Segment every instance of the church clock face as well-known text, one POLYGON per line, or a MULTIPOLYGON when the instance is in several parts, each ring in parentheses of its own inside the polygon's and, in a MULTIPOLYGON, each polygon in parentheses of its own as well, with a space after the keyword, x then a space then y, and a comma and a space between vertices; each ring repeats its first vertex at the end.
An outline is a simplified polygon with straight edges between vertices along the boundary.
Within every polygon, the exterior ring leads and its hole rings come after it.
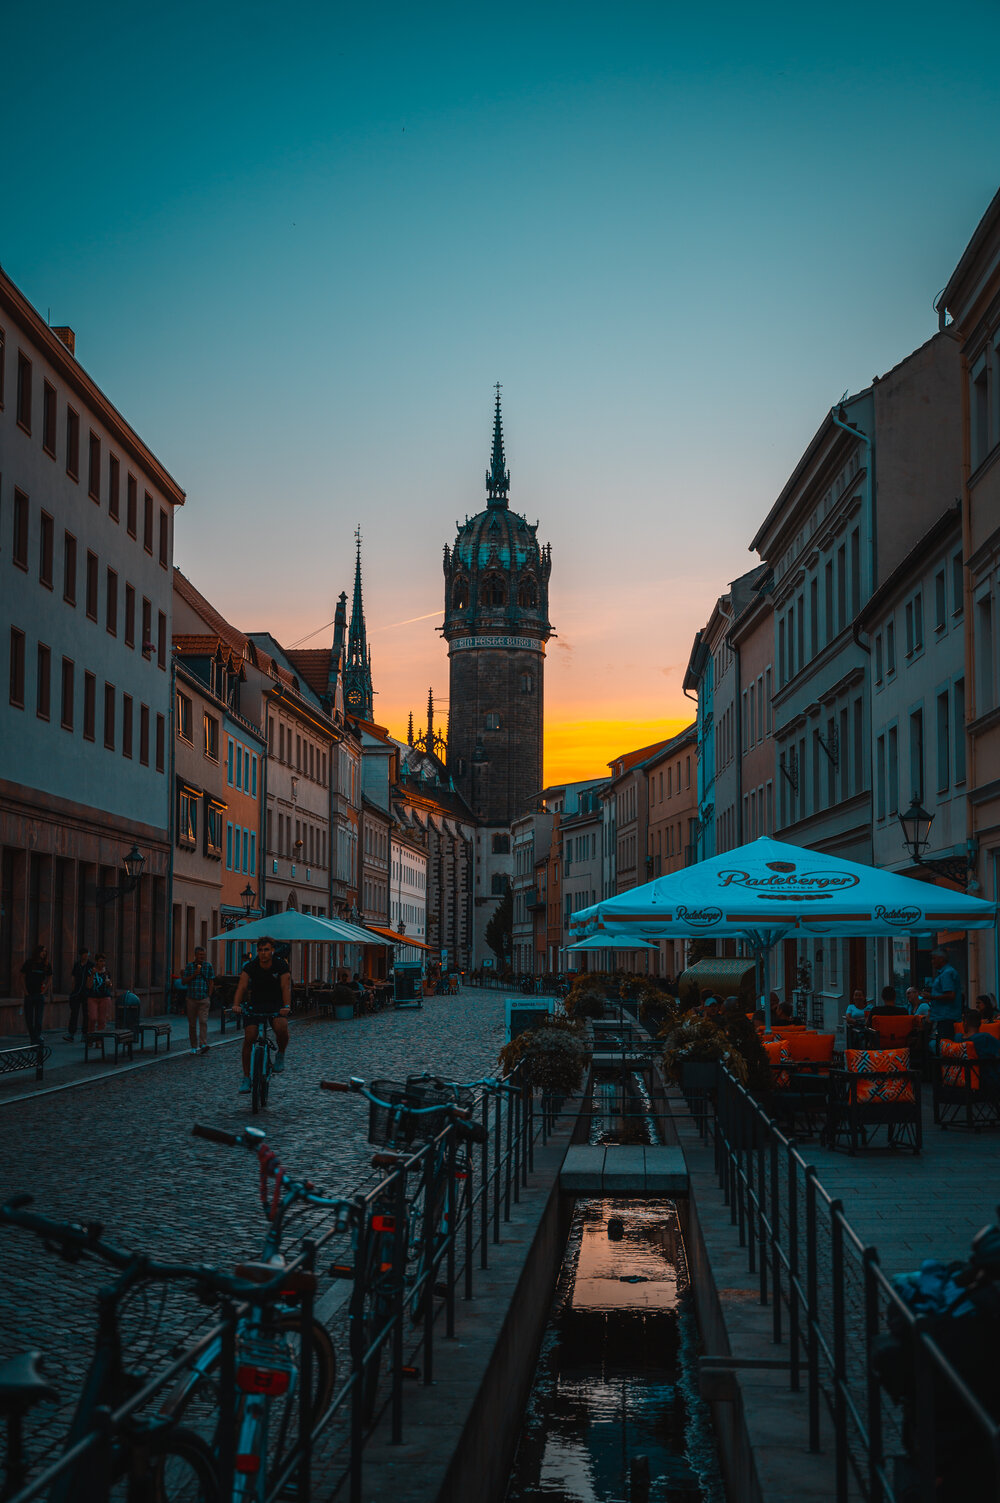
POLYGON ((350 706, 355 709, 359 708, 362 703, 363 697, 360 691, 355 688, 348 693, 347 699, 350 706))

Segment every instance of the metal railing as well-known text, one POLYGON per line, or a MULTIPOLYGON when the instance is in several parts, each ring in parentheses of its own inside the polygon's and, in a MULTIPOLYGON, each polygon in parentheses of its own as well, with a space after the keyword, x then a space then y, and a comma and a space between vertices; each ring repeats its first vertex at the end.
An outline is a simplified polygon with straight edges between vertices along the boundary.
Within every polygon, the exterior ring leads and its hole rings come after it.
MULTIPOLYGON (((312 1414, 314 1279, 305 1279, 297 1325, 297 1438, 272 1478, 262 1503, 274 1503, 291 1484, 300 1503, 315 1495, 331 1498, 346 1481, 349 1503, 361 1503, 366 1439, 388 1407, 393 1443, 403 1440, 406 1381, 416 1378, 426 1386, 434 1383, 438 1320, 443 1317, 445 1338, 455 1337, 458 1303, 473 1298, 476 1270, 485 1271, 533 1170, 536 1143, 546 1143, 559 1115, 553 1102, 517 1081, 517 1070, 505 1083, 518 1086, 513 1093, 478 1092, 473 1114, 484 1130, 479 1144, 460 1145, 456 1127, 450 1124, 433 1140, 412 1149, 386 1177, 353 1198, 357 1210, 355 1240, 338 1263, 352 1262, 348 1328, 349 1371, 323 1414, 312 1414), (396 1228, 420 1225, 421 1271, 416 1282, 404 1278, 411 1249, 403 1236, 396 1236, 387 1314, 374 1334, 369 1319, 368 1254, 375 1216, 394 1215, 396 1228), (381 1369, 388 1353, 387 1381, 371 1420, 366 1419, 366 1374, 373 1363, 381 1369), (448 1215, 436 1225, 427 1199, 433 1185, 437 1196, 444 1178, 448 1215), (325 1444, 322 1480, 316 1481, 318 1447, 325 1444), (457 1155, 466 1155, 465 1180, 456 1176, 457 1155), (421 1307, 416 1325, 409 1315, 419 1300, 421 1307)), ((129 1422, 154 1411, 172 1383, 215 1341, 220 1341, 220 1361, 212 1376, 219 1404, 211 1416, 219 1498, 232 1498, 236 1472, 237 1355, 240 1325, 251 1305, 221 1300, 217 1318, 145 1380, 136 1395, 38 1473, 8 1501, 26 1503, 45 1495, 91 1448, 128 1429, 129 1422)), ((286 1273, 324 1274, 336 1238, 349 1236, 342 1223, 324 1230, 320 1219, 287 1263, 286 1273)))
POLYGON ((963 1493, 969 1500, 1000 1499, 1000 1427, 944 1351, 932 1320, 918 1319, 881 1268, 876 1247, 866 1245, 851 1226, 840 1200, 829 1196, 816 1172, 745 1088, 720 1067, 710 1110, 695 1113, 703 1138, 713 1138, 716 1172, 751 1273, 757 1275, 760 1303, 771 1307, 773 1342, 786 1348, 790 1390, 806 1390, 809 1450, 820 1451, 823 1409, 833 1427, 836 1503, 846 1503, 854 1487, 870 1503, 940 1503, 939 1474, 950 1465, 956 1435, 963 1437, 966 1477, 978 1464, 985 1481, 963 1493), (872 1359, 890 1311, 895 1329, 901 1331, 909 1368, 902 1405, 890 1395, 872 1359))

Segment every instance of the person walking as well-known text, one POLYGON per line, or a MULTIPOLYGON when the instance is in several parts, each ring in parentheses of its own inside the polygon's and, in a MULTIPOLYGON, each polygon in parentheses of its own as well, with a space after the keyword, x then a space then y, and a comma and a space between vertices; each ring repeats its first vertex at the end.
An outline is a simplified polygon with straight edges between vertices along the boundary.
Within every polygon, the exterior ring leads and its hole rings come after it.
POLYGON ((87 1030, 91 1034, 104 1031, 107 1027, 113 991, 112 980, 107 970, 106 959, 103 954, 97 954, 88 983, 87 1030))
POLYGON ((258 1024, 253 1015, 266 1016, 272 1025, 278 1047, 274 1070, 279 1073, 285 1069, 285 1055, 289 1036, 287 1020, 291 1010, 291 973, 287 962, 276 957, 274 941, 266 937, 258 940, 256 958, 247 962, 243 967, 232 1008, 239 1015, 247 1005, 248 1018, 245 1025, 242 1053, 243 1079, 240 1088, 241 1093, 251 1092, 250 1070, 252 1049, 258 1035, 258 1024))
POLYGON ((20 969, 24 984, 24 1019, 30 1042, 35 1045, 42 1043, 42 1025, 46 995, 51 981, 52 969, 48 962, 48 952, 45 944, 38 944, 20 969))
POLYGON ((68 1031, 62 1036, 66 1042, 74 1042, 83 1009, 83 1020, 80 1026, 81 1037, 87 1030, 87 1002, 89 981, 93 970, 89 948, 85 946, 78 951, 78 958, 72 968, 69 998, 69 1016, 68 1031))
POLYGON ((205 1054, 209 1053, 208 1036, 208 1018, 214 986, 214 969, 207 961, 205 949, 198 946, 194 952, 194 959, 183 969, 182 978, 186 992, 186 1007, 189 1031, 190 1054, 205 1054))

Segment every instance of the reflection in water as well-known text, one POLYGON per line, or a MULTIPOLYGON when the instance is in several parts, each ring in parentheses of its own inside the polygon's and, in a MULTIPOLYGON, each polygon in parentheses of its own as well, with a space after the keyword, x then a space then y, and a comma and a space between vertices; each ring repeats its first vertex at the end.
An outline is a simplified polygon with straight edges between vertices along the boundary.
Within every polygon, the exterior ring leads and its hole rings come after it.
POLYGON ((606 1200, 579 1201, 519 1442, 506 1503, 527 1503, 535 1497, 562 1503, 707 1503, 715 1498, 715 1458, 699 1446, 694 1466, 687 1446, 690 1428, 681 1350, 685 1337, 681 1308, 687 1273, 676 1210, 670 1201, 606 1200), (617 1216, 623 1224, 621 1240, 608 1239, 608 1222, 617 1216))

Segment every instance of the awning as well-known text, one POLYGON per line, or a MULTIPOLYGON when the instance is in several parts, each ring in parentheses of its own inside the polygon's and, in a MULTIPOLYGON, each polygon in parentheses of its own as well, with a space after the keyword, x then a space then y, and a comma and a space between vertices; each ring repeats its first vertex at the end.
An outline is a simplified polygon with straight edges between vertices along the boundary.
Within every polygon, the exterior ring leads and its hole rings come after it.
POLYGON ((390 929, 370 924, 365 927, 374 934, 381 936, 395 944, 409 946, 428 951, 432 949, 430 945, 413 937, 394 932, 390 929))

